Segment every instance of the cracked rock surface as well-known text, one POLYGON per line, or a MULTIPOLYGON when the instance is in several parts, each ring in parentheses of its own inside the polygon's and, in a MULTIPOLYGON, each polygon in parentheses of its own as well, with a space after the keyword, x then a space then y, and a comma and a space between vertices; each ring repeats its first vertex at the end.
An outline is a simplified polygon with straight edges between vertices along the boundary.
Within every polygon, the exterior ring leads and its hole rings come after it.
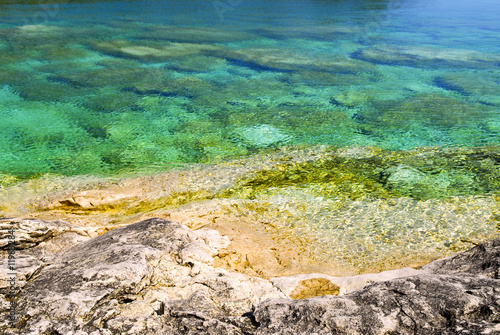
MULTIPOLYGON (((257 334, 500 334, 500 286, 499 271, 500 239, 491 241, 455 256, 433 262, 418 270, 408 268, 376 274, 340 278, 319 274, 298 275, 267 280, 214 267, 214 256, 229 245, 229 239, 210 229, 192 230, 181 224, 164 219, 153 218, 112 230, 105 234, 82 241, 68 242, 64 250, 46 260, 35 253, 24 253, 41 246, 24 243, 16 258, 19 286, 15 327, 10 327, 8 319, 10 300, 6 295, 7 285, 2 286, 0 304, 0 331, 4 334, 172 334, 257 334)), ((73 233, 79 230, 74 227, 70 229, 62 222, 32 221, 34 229, 45 233, 51 227, 73 233)), ((27 241, 34 238, 27 227, 19 236, 27 241)), ((62 234, 54 234, 42 240, 48 244, 62 234)))
POLYGON ((256 321, 260 324, 255 333, 259 335, 272 334, 422 334, 500 334, 500 280, 498 275, 500 260, 500 239, 495 239, 449 258, 435 261, 424 267, 418 274, 375 283, 343 296, 325 296, 302 300, 270 299, 256 306, 253 311, 256 321))
MULTIPOLYGON (((180 329, 195 329, 203 327, 225 334, 240 333, 251 320, 241 315, 249 311, 252 305, 265 299, 284 297, 269 281, 212 268, 213 256, 219 248, 226 247, 229 241, 214 231, 203 229, 193 232, 183 225, 162 219, 150 219, 127 226, 121 227, 77 245, 67 250, 30 280, 23 288, 17 299, 19 315, 17 329, 9 329, 4 333, 37 334, 55 333, 60 334, 151 334, 166 333, 177 334, 180 329)), ((3 319, 4 329, 8 320, 3 319)), ((4 318, 9 313, 2 313, 4 318)))

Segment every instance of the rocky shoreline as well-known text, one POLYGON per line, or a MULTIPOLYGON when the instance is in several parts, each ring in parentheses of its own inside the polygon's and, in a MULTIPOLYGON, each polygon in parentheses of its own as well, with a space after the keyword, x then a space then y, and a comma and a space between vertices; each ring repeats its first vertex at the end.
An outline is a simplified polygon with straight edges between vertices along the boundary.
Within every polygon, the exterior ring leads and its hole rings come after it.
POLYGON ((192 230, 182 224, 159 218, 152 218, 114 229, 101 235, 97 228, 75 226, 61 221, 50 222, 36 219, 1 219, 1 245, 3 251, 0 330, 6 334, 303 334, 500 334, 500 238, 490 241, 454 256, 435 261, 417 270, 411 268, 347 277, 335 277, 323 274, 309 274, 265 279, 215 267, 214 260, 230 243, 229 239, 213 229, 192 230), (17 304, 15 328, 9 326, 9 311, 10 305, 7 262, 8 232, 12 228, 16 233, 17 304))
POLYGON ((0 299, 0 330, 1 334, 224 334, 500 334, 499 279, 500 247, 498 217, 500 202, 498 195, 499 156, 497 148, 424 148, 395 153, 371 147, 337 148, 321 147, 312 149, 284 148, 251 158, 148 175, 108 179, 48 176, 2 186, 0 193, 0 299))

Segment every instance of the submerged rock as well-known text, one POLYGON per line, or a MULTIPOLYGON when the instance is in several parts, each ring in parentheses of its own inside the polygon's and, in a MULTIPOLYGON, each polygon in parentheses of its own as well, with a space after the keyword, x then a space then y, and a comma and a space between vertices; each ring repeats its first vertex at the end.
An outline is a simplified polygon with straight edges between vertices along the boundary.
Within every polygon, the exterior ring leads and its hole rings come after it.
POLYGON ((265 28, 256 30, 255 32, 260 35, 271 38, 301 38, 331 41, 336 38, 361 33, 362 29, 358 27, 352 26, 326 25, 317 26, 312 25, 308 26, 273 27, 265 28))
POLYGON ((235 135, 245 143, 246 145, 257 148, 263 148, 268 147, 272 145, 281 144, 285 143, 291 139, 290 135, 285 134, 277 128, 266 124, 259 125, 250 127, 244 127, 240 128, 235 131, 235 135))
POLYGON ((228 30, 224 30, 208 27, 193 27, 187 26, 183 27, 179 26, 157 26, 150 27, 142 37, 146 39, 156 39, 173 41, 177 42, 198 43, 222 43, 242 41, 256 37, 254 35, 243 32, 235 31, 234 29, 228 30))
MULTIPOLYGON (((117 91, 111 93, 118 98, 127 101, 134 100, 126 96, 123 96, 123 92, 143 95, 148 94, 164 96, 183 96, 190 97, 207 94, 213 90, 214 86, 208 82, 193 76, 173 77, 167 70, 160 68, 104 68, 83 72, 79 72, 49 77, 51 80, 67 84, 73 87, 111 87, 117 91)), ((105 103, 110 104, 108 97, 100 99, 105 101, 105 103)))
POLYGON ((128 41, 122 40, 111 40, 113 41, 97 42, 92 44, 93 48, 97 51, 119 57, 129 58, 147 61, 167 61, 173 58, 179 58, 204 53, 202 52, 213 51, 221 49, 221 47, 207 44, 185 43, 177 43, 173 42, 167 43, 149 43, 143 42, 139 44, 134 44, 128 41))
POLYGON ((354 59, 342 56, 318 55, 314 53, 309 54, 306 52, 294 52, 286 49, 272 48, 250 48, 246 49, 238 49, 234 50, 228 49, 222 49, 206 52, 210 55, 223 58, 235 65, 246 67, 256 70, 285 72, 301 70, 318 71, 341 73, 356 73, 366 71, 372 67, 367 64, 354 59))
POLYGON ((352 55, 353 58, 363 60, 377 64, 412 66, 457 66, 473 68, 482 68, 486 69, 492 67, 500 66, 500 58, 498 55, 463 49, 448 49, 428 47, 406 46, 378 45, 359 50, 352 55))
POLYGON ((496 105, 500 104, 500 99, 498 95, 500 91, 500 77, 487 72, 469 72, 461 71, 441 75, 435 78, 434 83, 437 86, 446 90, 453 91, 464 95, 473 101, 476 100, 482 103, 496 105))

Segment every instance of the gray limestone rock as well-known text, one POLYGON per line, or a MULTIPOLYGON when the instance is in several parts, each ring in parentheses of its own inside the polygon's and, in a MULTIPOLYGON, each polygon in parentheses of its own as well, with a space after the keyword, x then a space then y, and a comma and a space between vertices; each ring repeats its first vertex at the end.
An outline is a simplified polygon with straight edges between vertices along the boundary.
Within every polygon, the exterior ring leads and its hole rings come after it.
POLYGON ((495 239, 479 245, 465 252, 435 261, 422 267, 423 270, 438 274, 458 275, 465 274, 473 276, 484 276, 495 279, 500 279, 499 273, 500 265, 500 239, 495 239))
POLYGON ((50 222, 37 219, 0 219, 0 249, 4 250, 8 248, 9 242, 10 231, 12 231, 14 235, 15 245, 15 250, 27 249, 35 247, 60 235, 66 233, 73 233, 88 238, 95 236, 97 234, 92 234, 93 229, 75 226, 61 220, 50 222))
MULTIPOLYGON (((48 333, 71 334, 88 334, 106 329, 108 334, 155 334, 159 332, 177 334, 179 327, 207 327, 222 334, 238 333, 245 324, 244 314, 250 310, 252 305, 268 298, 285 297, 271 283, 265 280, 212 268, 213 255, 229 244, 227 237, 222 237, 216 232, 205 229, 193 232, 183 225, 162 219, 150 219, 116 229, 70 248, 43 269, 26 284, 17 299, 19 313, 16 334, 43 334, 48 333)), ((8 329, 6 333, 14 333, 14 329, 8 329)), ((4 318, 3 322, 4 330, 7 322, 4 318)))
POLYGON ((254 311, 256 321, 261 323, 255 334, 364 334, 476 334, 481 333, 500 334, 500 286, 498 280, 475 277, 462 277, 447 275, 422 274, 405 278, 400 278, 389 281, 376 283, 356 292, 343 296, 327 296, 301 300, 272 299, 258 305, 254 311))
POLYGON ((436 261, 418 270, 406 269, 373 275, 338 278, 318 274, 266 280, 213 267, 213 257, 230 242, 214 230, 204 229, 193 231, 181 224, 163 219, 150 219, 116 229, 73 246, 45 264, 32 256, 20 258, 24 264, 19 278, 24 281, 16 300, 17 328, 10 328, 7 317, 11 299, 4 293, 9 287, 3 287, 0 303, 0 331, 4 334, 71 334, 75 335, 150 334, 214 334, 227 335, 308 334, 500 334, 500 281, 498 277, 500 239, 494 240, 452 257, 436 261), (307 299, 298 299, 312 294, 331 294, 307 299), (296 301, 287 297, 295 295, 296 301))

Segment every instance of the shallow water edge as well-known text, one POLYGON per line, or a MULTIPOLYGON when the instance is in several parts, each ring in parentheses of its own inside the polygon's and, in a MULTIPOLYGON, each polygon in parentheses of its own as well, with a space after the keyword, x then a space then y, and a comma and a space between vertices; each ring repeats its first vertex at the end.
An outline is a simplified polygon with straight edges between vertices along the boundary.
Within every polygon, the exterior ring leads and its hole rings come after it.
POLYGON ((472 246, 500 235, 499 156, 497 147, 467 148, 423 148, 407 151, 388 151, 372 147, 337 148, 323 146, 312 148, 285 147, 248 158, 219 164, 194 166, 190 168, 150 175, 123 178, 69 177, 43 176, 33 180, 4 185, 0 192, 2 215, 51 220, 61 219, 76 225, 100 227, 102 232, 149 217, 163 217, 186 224, 190 229, 213 228, 230 237, 234 243, 219 260, 219 264, 245 273, 267 277, 312 272, 322 269, 332 275, 357 274, 411 266, 418 267, 434 259, 467 249, 472 246))

